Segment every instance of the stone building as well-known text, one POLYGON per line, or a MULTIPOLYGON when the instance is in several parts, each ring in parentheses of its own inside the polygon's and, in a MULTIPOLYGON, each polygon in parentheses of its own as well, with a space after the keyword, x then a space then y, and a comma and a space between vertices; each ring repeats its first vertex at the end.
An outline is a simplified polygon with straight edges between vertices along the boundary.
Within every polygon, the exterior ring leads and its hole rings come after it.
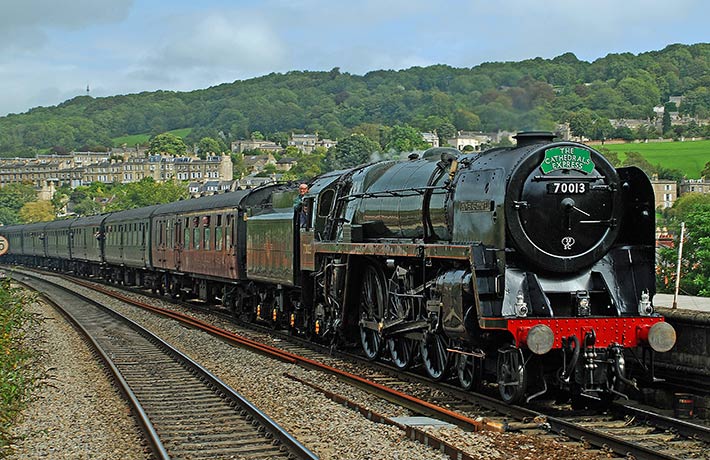
POLYGON ((313 152, 318 147, 323 147, 326 149, 337 145, 337 141, 331 140, 332 139, 319 138, 318 134, 297 134, 291 133, 287 145, 296 147, 301 151, 308 154, 313 152))
POLYGON ((87 185, 93 182, 112 183, 126 183, 137 182, 147 177, 152 177, 157 183, 175 179, 179 181, 226 180, 231 180, 233 169, 230 157, 226 155, 209 157, 203 160, 197 157, 166 157, 158 155, 152 155, 145 158, 134 158, 124 162, 112 161, 104 162, 87 167, 83 184, 87 185))
POLYGON ((433 132, 422 132, 420 133, 424 141, 428 143, 431 147, 439 147, 439 139, 437 134, 433 132))
POLYGON ((480 151, 483 144, 490 144, 493 140, 490 134, 480 132, 458 131, 456 136, 447 140, 447 143, 451 146, 462 151, 467 146, 471 146, 476 151, 480 151))
POLYGON ((239 140, 232 142, 231 147, 232 152, 241 153, 258 149, 265 153, 275 153, 280 152, 284 149, 279 145, 271 141, 263 140, 255 140, 251 139, 249 140, 239 140))
POLYGON ((710 194, 710 179, 703 177, 699 178, 701 179, 685 179, 681 181, 680 186, 680 194, 693 193, 710 194))
POLYGON ((664 179, 658 179, 658 175, 654 174, 651 181, 653 187, 655 198, 655 209, 666 209, 672 207, 678 196, 678 189, 676 181, 664 179))

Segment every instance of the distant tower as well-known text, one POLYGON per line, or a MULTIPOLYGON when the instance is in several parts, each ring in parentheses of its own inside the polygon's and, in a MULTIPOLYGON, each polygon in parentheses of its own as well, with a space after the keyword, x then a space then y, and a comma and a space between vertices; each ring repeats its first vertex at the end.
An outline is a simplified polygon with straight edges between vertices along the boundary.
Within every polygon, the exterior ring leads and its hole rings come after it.
POLYGON ((87 96, 89 95, 90 91, 89 83, 88 85, 87 83, 86 92, 87 96))

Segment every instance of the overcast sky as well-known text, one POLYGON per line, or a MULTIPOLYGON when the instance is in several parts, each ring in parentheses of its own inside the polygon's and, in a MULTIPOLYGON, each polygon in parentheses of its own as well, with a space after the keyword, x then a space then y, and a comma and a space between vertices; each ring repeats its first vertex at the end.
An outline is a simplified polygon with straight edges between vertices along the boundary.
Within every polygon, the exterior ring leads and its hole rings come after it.
POLYGON ((0 115, 23 112, 35 106, 54 105, 86 92, 87 84, 93 97, 157 90, 192 90, 276 72, 295 70, 328 70, 338 66, 342 71, 360 75, 377 69, 398 69, 442 63, 457 67, 472 67, 488 61, 516 61, 535 57, 552 58, 568 51, 589 62, 611 53, 657 51, 672 43, 692 44, 710 41, 710 2, 698 0, 449 0, 0 0, 0 115))

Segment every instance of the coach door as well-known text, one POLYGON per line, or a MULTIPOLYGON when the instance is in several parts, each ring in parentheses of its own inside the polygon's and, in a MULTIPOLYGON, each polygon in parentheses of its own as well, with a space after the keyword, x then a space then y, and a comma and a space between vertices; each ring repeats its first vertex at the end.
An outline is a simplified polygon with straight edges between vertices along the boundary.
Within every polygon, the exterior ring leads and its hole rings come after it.
POLYGON ((183 224, 182 219, 176 216, 174 224, 174 237, 173 248, 175 267, 176 270, 179 271, 181 266, 182 251, 184 247, 183 224))

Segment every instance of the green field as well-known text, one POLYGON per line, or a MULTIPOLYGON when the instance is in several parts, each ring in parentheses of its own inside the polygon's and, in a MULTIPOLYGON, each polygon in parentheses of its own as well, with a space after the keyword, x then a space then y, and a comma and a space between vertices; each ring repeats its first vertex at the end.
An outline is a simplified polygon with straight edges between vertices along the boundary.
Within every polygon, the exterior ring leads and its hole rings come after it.
POLYGON ((664 167, 683 171, 689 179, 698 179, 706 163, 710 162, 710 140, 703 140, 699 141, 644 143, 606 144, 602 147, 619 154, 619 159, 623 161, 626 152, 638 152, 653 165, 660 164, 664 167))
MULTIPOLYGON (((117 137, 112 139, 113 145, 115 147, 119 147, 125 144, 129 147, 133 147, 139 144, 144 144, 148 142, 150 138, 150 135, 146 133, 142 134, 138 134, 117 137)), ((190 132, 191 132, 192 128, 183 128, 170 131, 168 132, 182 138, 186 137, 190 132)))

